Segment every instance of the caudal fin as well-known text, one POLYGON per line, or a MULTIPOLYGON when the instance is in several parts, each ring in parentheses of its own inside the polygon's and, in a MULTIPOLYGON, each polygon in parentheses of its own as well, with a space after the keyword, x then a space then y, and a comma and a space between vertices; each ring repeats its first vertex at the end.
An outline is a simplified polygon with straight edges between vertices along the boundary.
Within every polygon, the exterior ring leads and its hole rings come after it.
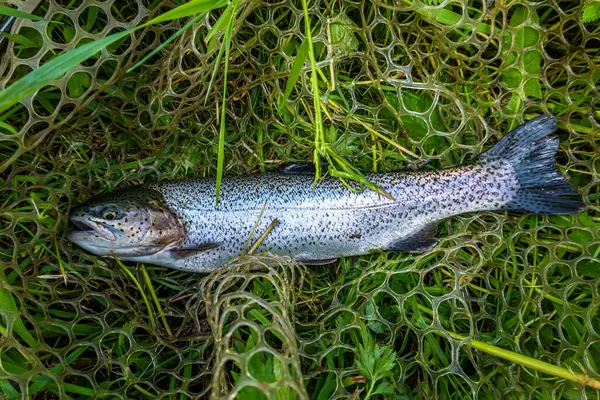
POLYGON ((523 124, 507 134, 493 147, 479 157, 479 161, 486 165, 492 165, 508 162, 515 171, 518 184, 518 190, 515 196, 505 205, 504 209, 515 211, 548 214, 572 214, 586 208, 581 196, 567 180, 557 170, 554 165, 559 142, 557 137, 551 135, 556 129, 556 119, 550 115, 542 115, 523 124))

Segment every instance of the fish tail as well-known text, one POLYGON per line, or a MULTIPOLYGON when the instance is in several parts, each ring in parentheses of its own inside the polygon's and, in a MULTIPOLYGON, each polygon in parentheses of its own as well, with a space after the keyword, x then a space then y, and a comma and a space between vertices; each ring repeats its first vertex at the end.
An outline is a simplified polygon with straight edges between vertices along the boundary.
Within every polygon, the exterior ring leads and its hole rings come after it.
POLYGON ((558 137, 550 136, 556 129, 556 119, 550 115, 542 115, 525 123, 507 134, 493 147, 479 157, 479 162, 487 166, 504 165, 508 162, 516 177, 518 187, 516 193, 503 209, 513 211, 548 214, 570 214, 578 212, 583 209, 585 205, 580 195, 566 178, 558 172, 554 164, 559 142, 558 137))

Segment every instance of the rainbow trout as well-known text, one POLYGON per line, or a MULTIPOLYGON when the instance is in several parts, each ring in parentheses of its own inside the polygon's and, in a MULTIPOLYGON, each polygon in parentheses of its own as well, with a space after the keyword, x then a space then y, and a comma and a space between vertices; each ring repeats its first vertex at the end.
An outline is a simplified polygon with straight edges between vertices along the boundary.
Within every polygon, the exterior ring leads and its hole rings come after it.
POLYGON ((335 178, 323 178, 314 188, 312 175, 272 173, 246 177, 227 177, 222 180, 221 201, 216 205, 214 179, 204 179, 154 183, 130 187, 96 197, 72 210, 70 219, 75 229, 67 236, 71 241, 94 254, 154 264, 187 271, 206 272, 215 269, 244 251, 253 231, 255 241, 276 218, 279 222, 265 237, 257 250, 289 255, 306 264, 325 264, 343 256, 362 255, 374 250, 405 252, 426 252, 436 245, 436 227, 439 220, 459 214, 482 211, 503 210, 532 213, 561 214, 575 213, 585 207, 581 197, 553 165, 559 139, 549 136, 557 129, 554 117, 544 115, 527 122, 506 135, 473 163, 438 171, 406 171, 390 173, 368 174, 367 178, 389 193, 394 199, 387 198, 371 190, 351 191, 335 178))

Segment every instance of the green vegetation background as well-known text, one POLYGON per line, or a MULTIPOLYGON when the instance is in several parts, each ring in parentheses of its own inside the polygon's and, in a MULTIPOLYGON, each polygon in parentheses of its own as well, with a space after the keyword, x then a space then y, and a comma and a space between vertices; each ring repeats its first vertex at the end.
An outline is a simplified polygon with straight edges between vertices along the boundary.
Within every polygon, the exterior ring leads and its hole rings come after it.
POLYGON ((89 4, 80 0, 16 2, 21 9, 0 6, 0 14, 19 18, 0 62, 0 280, 0 390, 6 397, 123 398, 190 398, 206 396, 249 398, 516 398, 598 398, 600 347, 600 178, 598 88, 600 77, 599 1, 297 1, 108 1, 89 4), (333 267, 303 269, 297 266, 263 265, 260 259, 245 259, 207 278, 145 265, 128 265, 87 255, 64 239, 69 207, 97 193, 150 179, 216 176, 263 172, 287 161, 328 160, 328 174, 370 185, 363 173, 420 167, 435 169, 469 161, 513 127, 546 111, 559 117, 559 168, 584 194, 589 208, 577 215, 556 217, 491 213, 454 218, 441 225, 446 236, 435 251, 420 256, 386 253, 342 260, 333 267))

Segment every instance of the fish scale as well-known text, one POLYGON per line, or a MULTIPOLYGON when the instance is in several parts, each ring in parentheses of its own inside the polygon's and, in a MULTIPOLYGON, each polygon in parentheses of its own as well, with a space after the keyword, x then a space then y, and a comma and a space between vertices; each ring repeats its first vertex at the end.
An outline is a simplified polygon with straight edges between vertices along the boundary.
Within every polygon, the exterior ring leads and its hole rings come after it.
POLYGON ((260 244, 257 250, 290 255, 307 264, 326 263, 343 256, 363 255, 375 250, 419 252, 427 251, 436 245, 436 223, 442 219, 463 213, 500 210, 556 214, 575 213, 584 207, 583 201, 571 185, 553 166, 559 140, 549 136, 556 128, 556 121, 550 116, 541 116, 512 131, 473 163, 438 171, 406 171, 365 175, 369 180, 390 194, 391 199, 371 190, 350 190, 338 179, 326 177, 313 184, 313 176, 306 174, 266 174, 242 177, 226 177, 222 180, 219 204, 215 202, 216 190, 213 178, 153 183, 107 194, 92 200, 90 205, 74 210, 71 220, 85 230, 73 234, 74 241, 88 250, 101 255, 114 254, 128 260, 147 262, 187 271, 204 272, 213 270, 246 250, 250 241, 255 241, 275 219, 279 221, 260 244), (140 221, 140 215, 150 219, 143 229, 137 226, 131 227, 146 245, 147 251, 139 249, 131 236, 123 235, 111 228, 125 223, 113 220, 102 222, 102 216, 121 215, 124 208, 132 221, 140 221), (86 222, 99 230, 86 241, 86 222))

